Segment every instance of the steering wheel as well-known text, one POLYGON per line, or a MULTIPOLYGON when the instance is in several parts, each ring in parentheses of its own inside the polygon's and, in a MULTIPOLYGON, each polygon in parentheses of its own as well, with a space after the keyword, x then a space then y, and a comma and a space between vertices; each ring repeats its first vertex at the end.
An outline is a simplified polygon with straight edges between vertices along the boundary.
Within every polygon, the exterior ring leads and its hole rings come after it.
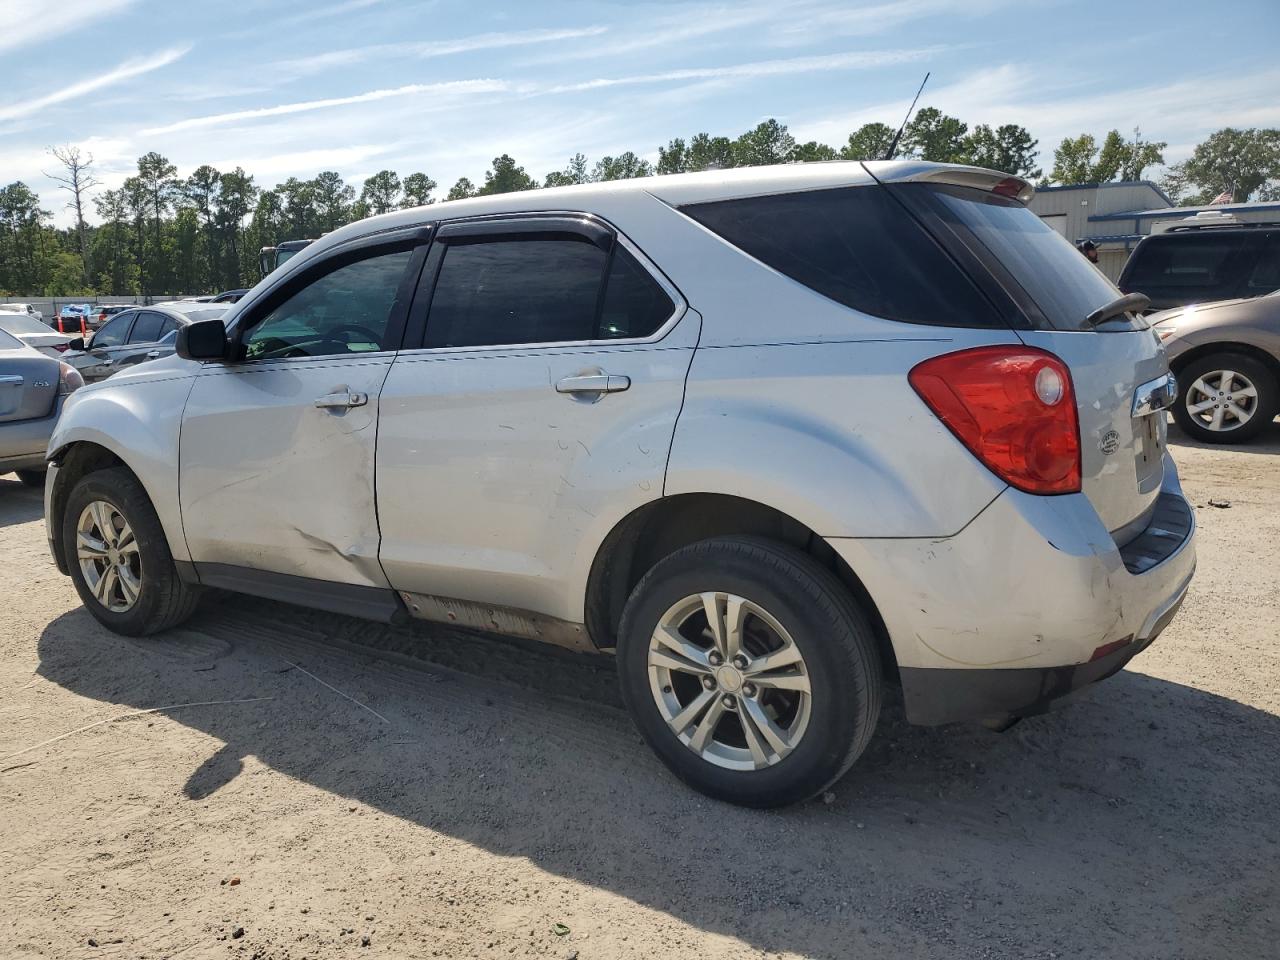
MULTIPOLYGON (((341 332, 350 331, 366 337, 368 342, 381 346, 382 335, 368 328, 358 324, 350 323, 352 324, 341 324, 327 332, 327 336, 335 336, 341 332)), ((353 342, 348 339, 348 343, 353 342)))

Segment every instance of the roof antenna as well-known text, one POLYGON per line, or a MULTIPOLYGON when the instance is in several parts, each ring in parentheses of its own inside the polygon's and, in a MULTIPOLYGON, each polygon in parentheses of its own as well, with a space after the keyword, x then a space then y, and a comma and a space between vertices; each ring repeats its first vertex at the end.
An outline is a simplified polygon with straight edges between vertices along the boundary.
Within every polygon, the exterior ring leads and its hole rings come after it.
POLYGON ((882 160, 892 160, 900 139, 911 116, 921 93, 931 74, 930 72, 926 72, 925 76, 913 100, 901 125, 895 134, 882 160))

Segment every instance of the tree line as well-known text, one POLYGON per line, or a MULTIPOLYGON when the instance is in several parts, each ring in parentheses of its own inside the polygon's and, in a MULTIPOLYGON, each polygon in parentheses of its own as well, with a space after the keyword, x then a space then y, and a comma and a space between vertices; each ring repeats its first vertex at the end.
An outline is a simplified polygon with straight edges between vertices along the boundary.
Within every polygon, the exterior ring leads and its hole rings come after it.
MULTIPOLYGON (((305 180, 294 177, 265 190, 241 167, 224 172, 204 164, 182 179, 169 159, 152 151, 139 158, 136 172, 115 189, 99 189, 92 156, 69 146, 49 148, 58 170, 50 175, 66 193, 74 221, 69 229, 54 228, 37 195, 19 180, 0 189, 0 296, 167 295, 242 287, 259 280, 258 249, 289 239, 316 237, 363 217, 436 202, 439 184, 425 173, 383 170, 364 180, 358 192, 335 170, 305 180), (99 222, 89 224, 86 210, 91 202, 99 222)), ((878 121, 860 126, 840 146, 795 140, 785 125, 771 118, 733 138, 701 132, 660 145, 655 163, 631 151, 590 161, 580 152, 539 181, 507 153, 495 158, 479 184, 464 176, 443 193, 446 200, 549 187, 723 168, 794 162, 881 159, 889 150, 896 130, 878 121)), ((971 126, 932 107, 924 107, 905 128, 894 155, 933 161, 975 164, 1048 184, 1077 184, 1141 179, 1148 168, 1163 166, 1166 143, 1109 131, 1099 140, 1087 132, 1062 140, 1047 176, 1036 164, 1039 142, 1020 124, 971 126)), ((1177 203, 1204 204, 1226 192, 1236 201, 1280 198, 1280 130, 1224 128, 1207 137, 1186 161, 1166 168, 1161 184, 1177 203)))

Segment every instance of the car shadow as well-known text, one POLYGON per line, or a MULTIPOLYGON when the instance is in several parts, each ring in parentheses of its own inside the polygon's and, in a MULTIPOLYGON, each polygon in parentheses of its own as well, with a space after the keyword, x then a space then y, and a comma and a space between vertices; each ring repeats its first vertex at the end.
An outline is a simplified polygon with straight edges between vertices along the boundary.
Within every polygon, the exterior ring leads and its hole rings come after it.
POLYGON ((1274 420, 1254 438, 1248 442, 1231 444, 1221 444, 1207 443, 1193 438, 1183 431, 1172 418, 1169 418, 1168 438, 1170 443, 1182 447, 1188 447, 1210 451, 1252 454, 1280 454, 1280 420, 1274 420))
POLYGON ((0 476, 0 527, 28 523, 43 517, 43 488, 25 486, 11 474, 7 476, 0 476))
POLYGON ((621 707, 611 657, 581 655, 440 627, 388 627, 255 599, 213 597, 184 628, 153 640, 130 640, 108 633, 79 608, 48 624, 39 641, 40 675, 78 694, 129 709, 270 696, 251 705, 171 707, 160 712, 223 743, 208 760, 186 773, 183 790, 193 803, 212 803, 250 756, 298 780, 477 847, 613 893, 709 932, 739 938, 757 949, 824 958, 859 956, 1054 956, 1078 940, 1082 923, 1121 954, 1151 956, 1260 955, 1275 911, 1280 833, 1280 717, 1206 692, 1142 674, 1142 659, 1062 712, 1026 721, 1003 735, 972 726, 910 728, 892 697, 873 743, 852 772, 821 800, 778 811, 753 811, 706 800, 673 779, 643 745, 621 707))

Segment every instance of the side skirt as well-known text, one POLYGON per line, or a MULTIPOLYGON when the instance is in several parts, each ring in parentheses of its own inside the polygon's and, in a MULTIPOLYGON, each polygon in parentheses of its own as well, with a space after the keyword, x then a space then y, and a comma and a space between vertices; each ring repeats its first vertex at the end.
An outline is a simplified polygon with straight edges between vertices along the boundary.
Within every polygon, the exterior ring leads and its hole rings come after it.
POLYGON ((393 589, 338 583, 218 563, 178 563, 178 574, 185 581, 316 609, 387 623, 406 623, 409 615, 393 589))

